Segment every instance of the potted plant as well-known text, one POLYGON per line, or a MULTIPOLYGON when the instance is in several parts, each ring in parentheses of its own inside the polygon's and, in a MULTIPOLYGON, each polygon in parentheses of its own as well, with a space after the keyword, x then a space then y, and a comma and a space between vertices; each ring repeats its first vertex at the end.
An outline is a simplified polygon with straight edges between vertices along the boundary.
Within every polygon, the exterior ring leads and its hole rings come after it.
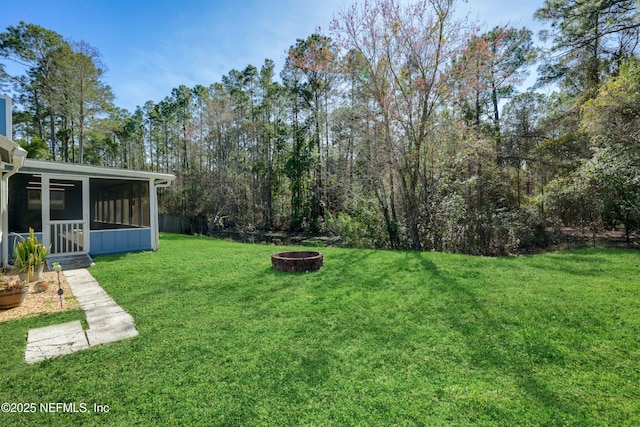
POLYGON ((14 243, 14 266, 17 270, 22 281, 29 283, 31 279, 36 280, 41 280, 45 262, 48 254, 47 248, 41 243, 40 243, 35 235, 33 228, 30 228, 28 237, 24 238, 21 235, 19 240, 14 243))
POLYGON ((0 278, 0 310, 3 310, 17 307, 22 304, 29 290, 29 287, 24 285, 23 281, 17 280, 10 280, 6 278, 0 278))

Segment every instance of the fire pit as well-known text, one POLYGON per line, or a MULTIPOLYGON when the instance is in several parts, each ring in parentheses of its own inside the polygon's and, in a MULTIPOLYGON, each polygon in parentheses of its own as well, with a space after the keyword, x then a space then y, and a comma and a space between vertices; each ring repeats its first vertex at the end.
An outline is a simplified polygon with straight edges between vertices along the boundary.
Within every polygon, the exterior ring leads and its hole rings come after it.
POLYGON ((292 252, 282 252, 276 253, 271 255, 272 267, 277 270, 287 272, 296 272, 315 271, 321 268, 323 264, 323 254, 315 251, 296 251, 292 252))

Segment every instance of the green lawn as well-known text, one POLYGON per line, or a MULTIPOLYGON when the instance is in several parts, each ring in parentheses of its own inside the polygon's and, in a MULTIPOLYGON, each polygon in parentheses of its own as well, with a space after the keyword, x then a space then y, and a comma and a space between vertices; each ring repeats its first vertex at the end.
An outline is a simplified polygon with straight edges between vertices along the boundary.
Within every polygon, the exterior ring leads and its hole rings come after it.
POLYGON ((35 403, 63 402, 87 405, 88 412, 66 413, 0 414, 1 426, 46 425, 621 425, 640 425, 640 252, 619 250, 577 250, 515 258, 487 258, 434 253, 395 252, 325 248, 325 265, 319 272, 299 274, 272 271, 269 254, 282 248, 164 234, 159 252, 98 258, 90 271, 117 302, 133 315, 140 333, 139 337, 28 366, 23 361, 27 330, 34 327, 84 318, 81 311, 0 324, 0 357, 4 370, 0 378, 0 402, 35 403), (109 413, 93 413, 93 404, 109 405, 109 413))

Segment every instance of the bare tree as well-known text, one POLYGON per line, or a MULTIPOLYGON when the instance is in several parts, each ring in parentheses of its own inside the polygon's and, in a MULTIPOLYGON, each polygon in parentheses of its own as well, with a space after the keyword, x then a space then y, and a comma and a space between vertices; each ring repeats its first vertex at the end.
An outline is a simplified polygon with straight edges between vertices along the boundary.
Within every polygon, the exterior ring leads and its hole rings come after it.
POLYGON ((420 210, 429 207, 430 165, 438 150, 434 129, 438 110, 450 95, 450 77, 447 70, 453 59, 460 50, 463 33, 460 26, 453 19, 453 0, 424 0, 408 6, 394 0, 380 0, 360 6, 356 5, 341 14, 333 23, 332 28, 340 45, 357 56, 361 65, 360 77, 374 102, 382 124, 384 150, 378 150, 386 157, 382 163, 388 163, 391 169, 389 179, 397 178, 402 198, 405 217, 413 248, 417 250, 423 248, 420 230, 425 224, 420 210))

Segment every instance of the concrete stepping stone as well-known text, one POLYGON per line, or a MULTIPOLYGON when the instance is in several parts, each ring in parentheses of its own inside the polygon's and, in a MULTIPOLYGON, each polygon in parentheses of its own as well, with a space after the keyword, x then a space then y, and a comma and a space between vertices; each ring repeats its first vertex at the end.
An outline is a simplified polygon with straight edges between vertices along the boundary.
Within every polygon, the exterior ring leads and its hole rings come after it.
POLYGON ((79 321, 72 322, 40 328, 30 330, 27 337, 27 345, 25 353, 25 361, 30 364, 50 358, 72 353, 98 345, 105 344, 139 335, 132 316, 119 306, 102 288, 85 268, 64 272, 70 287, 80 306, 85 312, 89 329, 85 331, 79 321))
POLYGON ((122 325, 121 329, 108 328, 98 329, 90 329, 86 331, 87 339, 90 346, 93 346, 110 343, 137 336, 139 333, 133 323, 126 325, 122 325))
POLYGON ((84 284, 86 285, 78 284, 74 284, 73 286, 69 285, 75 297, 81 299, 81 298, 103 295, 109 295, 102 288, 93 284, 84 284))
POLYGON ((125 312, 123 308, 116 304, 111 305, 95 305, 90 307, 84 308, 87 320, 101 317, 109 314, 116 313, 125 312))
POLYGON ((132 316, 127 313, 123 311, 119 313, 112 313, 106 314, 102 316, 92 316, 91 318, 87 317, 87 321, 89 325, 89 329, 103 329, 109 327, 116 329, 118 329, 120 324, 128 324, 126 323, 134 324, 132 316))
POLYGON ((89 348, 89 343, 80 321, 76 321, 67 323, 29 330, 27 341, 27 347, 25 353, 25 361, 28 363, 33 363, 54 357, 71 353, 89 348))
POLYGON ((77 299, 81 308, 85 309, 97 307, 113 306, 118 304, 111 298, 107 295, 95 295, 90 297, 78 298, 77 299))

